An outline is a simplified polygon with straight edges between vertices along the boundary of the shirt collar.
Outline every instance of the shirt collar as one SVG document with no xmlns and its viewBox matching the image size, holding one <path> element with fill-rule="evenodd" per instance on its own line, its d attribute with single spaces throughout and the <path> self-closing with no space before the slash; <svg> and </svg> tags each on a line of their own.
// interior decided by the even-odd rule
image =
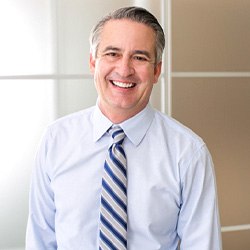
<svg viewBox="0 0 250 250">
<path fill-rule="evenodd" d="M 136 146 L 140 145 L 139 144 L 142 140 L 150 126 L 153 120 L 154 116 L 154 109 L 148 104 L 143 110 L 136 115 L 120 124 L 121 127 L 124 131 L 129 140 Z"/>
<path fill-rule="evenodd" d="M 94 110 L 93 117 L 93 138 L 94 142 L 98 141 L 108 130 L 112 125 L 112 122 L 105 116 L 103 114 L 99 108 L 97 104 Z"/>
<path fill-rule="evenodd" d="M 136 115 L 125 121 L 119 124 L 118 124 L 124 131 L 129 140 L 137 147 L 145 135 L 150 126 L 154 116 L 154 110 L 149 103 L 143 110 Z M 93 115 L 93 137 L 95 142 L 99 140 L 107 131 L 113 124 L 112 123 L 107 117 L 103 115 L 97 104 Z"/>
</svg>

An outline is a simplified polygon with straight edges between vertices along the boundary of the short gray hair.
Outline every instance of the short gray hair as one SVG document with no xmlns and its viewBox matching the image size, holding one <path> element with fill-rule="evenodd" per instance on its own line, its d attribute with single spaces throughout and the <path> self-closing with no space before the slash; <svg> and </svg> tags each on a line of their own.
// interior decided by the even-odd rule
<svg viewBox="0 0 250 250">
<path fill-rule="evenodd" d="M 164 32 L 161 26 L 155 16 L 145 9 L 140 7 L 124 7 L 126 8 L 121 8 L 103 17 L 93 28 L 90 35 L 90 49 L 93 57 L 97 57 L 97 52 L 100 41 L 100 36 L 104 26 L 106 22 L 111 21 L 109 20 L 129 19 L 129 20 L 145 24 L 153 29 L 156 35 L 156 46 L 155 51 L 156 59 L 156 63 L 158 63 L 162 61 L 162 56 L 165 45 L 165 39 Z"/>
</svg>

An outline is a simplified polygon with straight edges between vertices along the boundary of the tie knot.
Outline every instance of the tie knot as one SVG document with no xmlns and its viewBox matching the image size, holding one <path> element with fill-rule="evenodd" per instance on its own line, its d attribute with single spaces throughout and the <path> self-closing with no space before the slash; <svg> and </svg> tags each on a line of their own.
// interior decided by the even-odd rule
<svg viewBox="0 0 250 250">
<path fill-rule="evenodd" d="M 111 128 L 110 132 L 112 136 L 113 140 L 113 143 L 118 144 L 122 144 L 126 135 L 125 134 L 123 130 L 118 126 L 114 126 L 116 127 Z"/>
</svg>

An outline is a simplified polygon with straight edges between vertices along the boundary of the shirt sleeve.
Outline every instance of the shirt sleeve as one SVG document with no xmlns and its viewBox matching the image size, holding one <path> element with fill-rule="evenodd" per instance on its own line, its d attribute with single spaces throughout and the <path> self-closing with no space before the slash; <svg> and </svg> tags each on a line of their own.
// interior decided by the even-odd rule
<svg viewBox="0 0 250 250">
<path fill-rule="evenodd" d="M 26 250 L 52 250 L 57 249 L 56 239 L 55 232 L 55 212 L 54 197 L 53 192 L 50 185 L 50 178 L 47 170 L 48 168 L 48 154 L 49 148 L 50 134 L 49 129 L 44 136 L 37 153 L 35 161 L 35 164 L 32 175 L 29 202 L 29 214 L 26 235 Z"/>
<path fill-rule="evenodd" d="M 185 162 L 188 164 L 185 173 L 181 176 L 182 202 L 178 222 L 177 231 L 181 239 L 180 248 L 182 250 L 218 250 L 222 249 L 221 244 L 221 236 L 217 198 L 214 168 L 212 160 L 209 151 L 204 144 L 201 149 L 198 150 L 189 162 Z"/>
</svg>

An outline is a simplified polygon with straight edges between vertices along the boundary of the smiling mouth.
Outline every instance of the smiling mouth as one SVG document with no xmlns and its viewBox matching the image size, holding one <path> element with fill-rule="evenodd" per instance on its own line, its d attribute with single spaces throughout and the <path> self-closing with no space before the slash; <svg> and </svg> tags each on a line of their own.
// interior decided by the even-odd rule
<svg viewBox="0 0 250 250">
<path fill-rule="evenodd" d="M 128 89 L 131 88 L 135 87 L 136 84 L 134 83 L 128 83 L 116 81 L 111 81 L 113 80 L 109 81 L 115 86 L 122 88 Z"/>
</svg>

